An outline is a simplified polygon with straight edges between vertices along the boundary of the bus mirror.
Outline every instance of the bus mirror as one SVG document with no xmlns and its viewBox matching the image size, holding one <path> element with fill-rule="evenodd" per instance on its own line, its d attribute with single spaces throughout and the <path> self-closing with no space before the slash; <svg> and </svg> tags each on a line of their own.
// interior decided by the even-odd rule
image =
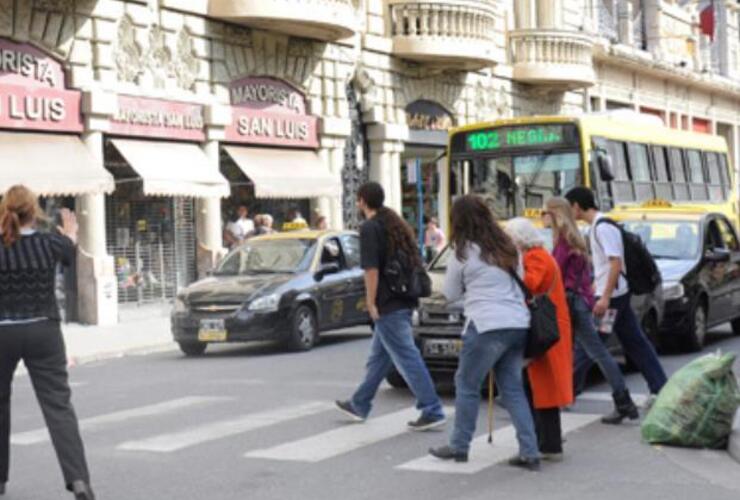
<svg viewBox="0 0 740 500">
<path fill-rule="evenodd" d="M 612 161 L 610 157 L 606 151 L 602 149 L 596 149 L 596 159 L 599 170 L 600 176 L 602 181 L 609 182 L 615 179 L 614 175 Z"/>
</svg>

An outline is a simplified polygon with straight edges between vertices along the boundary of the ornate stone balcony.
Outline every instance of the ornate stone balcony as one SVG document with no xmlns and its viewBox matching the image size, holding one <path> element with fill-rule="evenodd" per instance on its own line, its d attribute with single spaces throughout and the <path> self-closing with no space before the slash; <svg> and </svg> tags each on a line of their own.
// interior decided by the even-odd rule
<svg viewBox="0 0 740 500">
<path fill-rule="evenodd" d="M 472 69 L 490 66 L 496 62 L 494 57 L 495 5 L 494 0 L 389 0 L 390 16 L 390 34 L 392 38 L 394 54 L 405 59 L 446 67 L 465 69 Z"/>
<path fill-rule="evenodd" d="M 513 68 L 513 78 L 521 82 L 569 89 L 587 87 L 593 85 L 595 78 L 592 56 L 594 42 L 591 37 L 585 34 L 571 31 L 529 29 L 511 31 L 509 36 Z"/>
<path fill-rule="evenodd" d="M 354 35 L 357 28 L 357 14 L 352 0 L 209 0 L 209 12 L 210 16 L 257 28 L 275 31 L 297 36 L 329 41 L 333 41 Z"/>
</svg>

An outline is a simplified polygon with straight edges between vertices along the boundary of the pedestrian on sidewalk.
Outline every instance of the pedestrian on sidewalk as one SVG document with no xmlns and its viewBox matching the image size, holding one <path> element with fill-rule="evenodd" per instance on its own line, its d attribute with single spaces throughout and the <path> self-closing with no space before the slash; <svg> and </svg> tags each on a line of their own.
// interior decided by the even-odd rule
<svg viewBox="0 0 740 500">
<path fill-rule="evenodd" d="M 448 302 L 464 301 L 464 312 L 467 322 L 463 331 L 463 345 L 455 378 L 456 400 L 455 424 L 448 445 L 430 449 L 430 454 L 440 459 L 466 462 L 476 426 L 480 404 L 482 384 L 492 367 L 505 405 L 514 424 L 520 453 L 509 461 L 510 465 L 537 471 L 539 467 L 539 455 L 534 424 L 524 389 L 522 375 L 524 350 L 530 318 L 523 291 L 510 273 L 521 271 L 517 249 L 509 236 L 503 231 L 482 198 L 474 195 L 467 195 L 458 199 L 453 206 L 451 216 L 451 243 L 454 251 L 448 260 L 443 292 Z"/>
<path fill-rule="evenodd" d="M 624 244 L 619 229 L 608 223 L 599 224 L 600 220 L 606 218 L 598 210 L 593 192 L 586 187 L 577 187 L 570 190 L 565 196 L 570 204 L 575 218 L 587 222 L 591 226 L 589 236 L 594 270 L 596 302 L 593 308 L 593 315 L 598 319 L 603 318 L 609 309 L 612 315 L 616 315 L 611 329 L 615 333 L 627 356 L 638 368 L 647 382 L 651 395 L 657 395 L 667 380 L 665 373 L 653 346 L 644 333 L 631 306 L 631 295 L 625 275 Z M 626 410 L 626 399 L 623 402 Z"/>
<path fill-rule="evenodd" d="M 571 322 L 564 288 L 558 264 L 544 247 L 544 241 L 541 235 L 529 220 L 521 217 L 510 220 L 507 224 L 507 231 L 523 256 L 524 274 L 523 282 L 533 296 L 547 295 L 555 306 L 560 339 L 540 357 L 532 360 L 527 368 L 533 410 L 540 451 L 543 459 L 553 461 L 562 460 L 563 454 L 560 409 L 573 403 L 573 352 Z"/>
<path fill-rule="evenodd" d="M 60 327 L 60 315 L 55 296 L 55 274 L 57 264 L 69 265 L 76 256 L 77 223 L 74 213 L 62 208 L 59 234 L 41 233 L 34 230 L 41 212 L 36 196 L 24 186 L 13 186 L 6 192 L 0 204 L 0 230 L 2 243 L 0 247 L 0 495 L 4 494 L 8 479 L 10 442 L 10 403 L 12 379 L 19 361 L 23 361 L 27 369 L 49 431 L 62 471 L 67 489 L 79 500 L 94 500 L 82 439 L 76 415 L 71 402 L 71 390 L 69 385 L 64 341 Z"/>
<path fill-rule="evenodd" d="M 421 258 L 410 226 L 394 211 L 384 206 L 385 195 L 381 186 L 373 181 L 360 186 L 357 196 L 357 206 L 366 219 L 360 228 L 360 244 L 361 264 L 365 275 L 366 301 L 368 312 L 374 324 L 371 351 L 367 361 L 365 378 L 350 400 L 336 402 L 338 409 L 358 421 L 364 421 L 370 413 L 373 400 L 380 385 L 394 365 L 417 399 L 417 408 L 422 412 L 418 419 L 407 424 L 411 430 L 421 431 L 439 427 L 445 423 L 445 416 L 431 376 L 413 339 L 412 324 L 412 312 L 418 305 L 418 300 L 394 295 L 384 274 L 385 264 L 398 259 L 399 253 L 405 253 L 412 266 L 422 266 Z"/>
<path fill-rule="evenodd" d="M 560 197 L 553 197 L 548 200 L 543 215 L 543 225 L 552 229 L 553 241 L 553 255 L 560 268 L 566 291 L 575 341 L 583 352 L 598 365 L 606 380 L 611 386 L 615 409 L 612 413 L 603 417 L 602 422 L 606 424 L 619 424 L 624 418 L 637 419 L 640 414 L 629 393 L 621 370 L 597 332 L 592 312 L 595 302 L 591 279 L 591 269 L 589 260 L 587 243 L 578 228 L 567 199 Z"/>
</svg>

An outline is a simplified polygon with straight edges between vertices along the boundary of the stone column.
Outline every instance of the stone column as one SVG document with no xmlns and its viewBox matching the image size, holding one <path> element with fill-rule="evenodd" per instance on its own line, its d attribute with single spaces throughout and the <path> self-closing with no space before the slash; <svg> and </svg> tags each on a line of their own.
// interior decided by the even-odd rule
<svg viewBox="0 0 740 500">
<path fill-rule="evenodd" d="M 334 223 L 331 217 L 331 198 L 326 196 L 322 196 L 311 200 L 311 211 L 317 210 L 323 216 L 327 217 L 327 219 L 331 228 L 335 228 Z M 331 150 L 330 146 L 324 146 L 318 153 L 321 160 L 321 164 L 327 168 L 331 173 L 332 171 L 331 163 L 332 159 Z M 311 216 L 314 214 L 304 214 L 308 222 L 312 223 Z M 324 145 L 327 142 L 322 141 Z"/>
<path fill-rule="evenodd" d="M 381 184 L 386 192 L 386 205 L 400 213 L 402 207 L 401 190 L 401 153 L 404 149 L 404 143 L 408 138 L 408 128 L 404 125 L 376 124 L 368 127 L 368 137 L 370 144 L 370 179 Z"/>
<path fill-rule="evenodd" d="M 105 194 L 88 194 L 77 197 L 76 202 L 77 213 L 80 226 L 77 263 L 78 293 L 78 308 L 80 321 L 87 324 L 102 325 L 110 325 L 118 323 L 117 285 L 114 258 L 107 254 L 106 235 Z M 82 139 L 100 169 L 104 169 L 103 134 L 97 130 L 86 134 Z"/>
</svg>

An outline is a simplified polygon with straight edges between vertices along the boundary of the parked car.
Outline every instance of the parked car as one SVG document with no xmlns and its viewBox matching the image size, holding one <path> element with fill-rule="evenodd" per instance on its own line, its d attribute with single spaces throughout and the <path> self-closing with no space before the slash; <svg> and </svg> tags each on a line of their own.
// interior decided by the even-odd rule
<svg viewBox="0 0 740 500">
<path fill-rule="evenodd" d="M 259 340 L 276 340 L 295 350 L 309 350 L 316 344 L 321 331 L 370 323 L 366 310 L 363 275 L 360 265 L 359 236 L 354 232 L 325 232 L 299 231 L 253 238 L 230 252 L 221 262 L 212 276 L 192 284 L 178 294 L 171 318 L 172 333 L 185 355 L 201 355 L 210 343 L 243 342 Z"/>
<path fill-rule="evenodd" d="M 730 321 L 734 334 L 740 334 L 740 247 L 737 234 L 733 226 L 723 214 L 671 210 L 671 209 L 640 212 L 625 212 L 617 215 L 626 228 L 640 235 L 658 264 L 663 278 L 663 293 L 665 301 L 665 314 L 660 325 L 660 339 L 688 351 L 698 351 L 703 347 L 708 329 Z"/>
</svg>

